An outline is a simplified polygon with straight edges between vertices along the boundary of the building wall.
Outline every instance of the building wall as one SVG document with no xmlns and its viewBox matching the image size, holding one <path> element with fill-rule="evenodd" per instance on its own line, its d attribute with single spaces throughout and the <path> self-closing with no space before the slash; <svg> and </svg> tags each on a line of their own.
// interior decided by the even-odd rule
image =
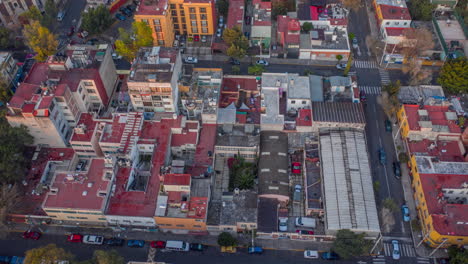
<svg viewBox="0 0 468 264">
<path fill-rule="evenodd" d="M 99 70 L 99 74 L 100 76 L 106 91 L 108 98 L 111 98 L 112 95 L 118 79 L 118 77 L 116 69 L 114 62 L 112 58 L 112 52 L 109 44 L 109 47 L 107 48 L 106 53 L 102 62 L 101 63 Z M 104 102 L 105 105 L 109 102 Z"/>
<path fill-rule="evenodd" d="M 151 227 L 155 227 L 156 225 L 155 221 L 153 217 L 145 217 L 127 216 L 111 215 L 107 215 L 105 216 L 109 225 L 116 226 L 140 226 Z"/>
<path fill-rule="evenodd" d="M 332 51 L 328 50 L 310 49 L 300 49 L 299 59 L 303 59 L 322 60 L 331 60 L 336 61 L 336 56 L 338 55 L 342 55 L 343 57 L 342 61 L 346 61 L 348 59 L 350 52 L 349 50 L 340 50 Z"/>
<path fill-rule="evenodd" d="M 402 138 L 405 139 L 408 137 L 409 131 L 409 125 L 406 119 L 406 114 L 405 109 L 403 104 L 399 110 L 398 109 L 397 116 L 398 122 L 401 127 L 400 131 L 401 135 Z"/>
<path fill-rule="evenodd" d="M 170 13 L 166 11 L 163 15 L 135 15 L 135 21 L 144 21 L 149 25 L 153 32 L 153 38 L 154 42 L 152 43 L 156 46 L 172 47 L 174 42 L 174 28 Z"/>
<path fill-rule="evenodd" d="M 300 99 L 288 98 L 287 105 L 287 110 L 289 110 L 293 108 L 297 110 L 297 109 L 304 108 L 311 108 L 311 103 L 310 99 Z"/>
<path fill-rule="evenodd" d="M 2 0 L 0 3 L 0 21 L 2 25 L 11 28 L 20 26 L 18 18 L 23 12 L 28 11 L 30 7 L 35 6 L 39 8 L 37 9 L 43 10 L 45 2 L 45 0 Z M 58 2 L 58 0 L 55 1 Z"/>
<path fill-rule="evenodd" d="M 17 64 L 16 65 L 17 61 L 13 58 L 12 53 L 2 52 L 0 56 L 4 57 L 3 63 L 1 60 L 0 63 L 1 63 L 0 67 L 0 77 L 3 78 L 7 85 L 10 85 L 13 80 L 14 79 L 19 68 Z"/>
<path fill-rule="evenodd" d="M 206 231 L 206 224 L 204 220 L 202 219 L 183 218 L 165 217 L 155 217 L 156 224 L 157 224 L 159 228 L 164 229 L 179 229 L 183 230 L 202 231 Z"/>
<path fill-rule="evenodd" d="M 215 146 L 215 154 L 223 155 L 225 157 L 234 157 L 234 156 L 239 154 L 243 157 L 247 159 L 255 159 L 257 156 L 258 150 L 258 146 L 252 147 L 246 147 L 226 146 Z"/>
<path fill-rule="evenodd" d="M 7 116 L 7 119 L 10 125 L 16 127 L 23 125 L 27 127 L 29 132 L 34 138 L 34 145 L 42 144 L 50 147 L 57 148 L 62 148 L 66 147 L 66 145 L 61 136 L 50 119 L 47 117 L 32 117 L 34 116 L 26 117 L 20 116 Z"/>
<path fill-rule="evenodd" d="M 81 210 L 62 208 L 51 208 L 43 207 L 46 214 L 54 220 L 68 221 L 85 222 L 102 223 L 106 223 L 106 218 L 102 211 L 86 210 Z"/>
</svg>

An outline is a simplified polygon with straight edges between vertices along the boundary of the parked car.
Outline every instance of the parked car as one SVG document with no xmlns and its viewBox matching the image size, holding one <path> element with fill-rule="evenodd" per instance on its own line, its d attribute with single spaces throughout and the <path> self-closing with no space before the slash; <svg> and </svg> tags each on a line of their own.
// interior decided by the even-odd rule
<svg viewBox="0 0 468 264">
<path fill-rule="evenodd" d="M 400 179 L 401 177 L 401 167 L 399 162 L 393 162 L 393 168 L 394 174 L 397 179 Z"/>
<path fill-rule="evenodd" d="M 202 251 L 204 250 L 204 246 L 202 244 L 198 243 L 191 243 L 190 246 L 190 250 L 197 251 Z"/>
<path fill-rule="evenodd" d="M 399 242 L 396 240 L 392 240 L 392 248 L 393 246 L 392 257 L 395 261 L 396 260 L 400 259 L 400 253 Z"/>
<path fill-rule="evenodd" d="M 314 231 L 310 230 L 296 230 L 296 233 L 306 235 L 313 235 L 314 233 Z"/>
<path fill-rule="evenodd" d="M 73 35 L 75 31 L 75 27 L 73 26 L 71 26 L 69 31 L 67 35 L 67 36 L 71 37 Z"/>
<path fill-rule="evenodd" d="M 125 21 L 126 19 L 126 17 L 120 13 L 118 13 L 115 15 L 116 19 L 117 19 L 121 21 Z"/>
<path fill-rule="evenodd" d="M 388 132 L 392 132 L 392 125 L 390 120 L 386 119 L 385 122 L 385 130 Z"/>
<path fill-rule="evenodd" d="M 83 236 L 79 234 L 71 234 L 67 236 L 67 241 L 69 242 L 73 242 L 78 243 L 82 242 Z"/>
<path fill-rule="evenodd" d="M 287 230 L 287 226 L 288 218 L 284 217 L 280 217 L 279 220 L 279 231 L 284 232 L 288 231 Z"/>
<path fill-rule="evenodd" d="M 292 162 L 291 167 L 293 175 L 294 174 L 299 174 L 301 173 L 301 169 L 302 169 L 301 163 L 297 162 Z"/>
<path fill-rule="evenodd" d="M 337 253 L 331 252 L 325 252 L 323 253 L 322 253 L 321 257 L 323 258 L 321 259 L 328 260 L 339 260 L 339 255 L 335 254 Z"/>
<path fill-rule="evenodd" d="M 251 21 L 251 17 L 250 16 L 246 16 L 245 19 L 245 23 L 246 25 L 250 25 Z"/>
<path fill-rule="evenodd" d="M 124 7 L 121 7 L 119 10 L 121 13 L 129 17 L 131 17 L 133 12 L 128 9 Z"/>
<path fill-rule="evenodd" d="M 143 240 L 128 240 L 127 242 L 127 246 L 129 247 L 136 248 L 140 248 L 144 247 L 145 243 L 145 241 Z"/>
<path fill-rule="evenodd" d="M 386 163 L 386 154 L 384 148 L 380 148 L 378 152 L 379 156 L 380 163 L 383 165 L 387 164 Z"/>
<path fill-rule="evenodd" d="M 151 241 L 150 246 L 151 248 L 155 248 L 164 249 L 166 246 L 166 242 L 164 241 Z"/>
<path fill-rule="evenodd" d="M 347 64 L 348 63 L 340 63 L 336 65 L 336 68 L 340 70 L 344 70 L 346 68 Z"/>
<path fill-rule="evenodd" d="M 244 35 L 248 40 L 250 36 L 250 32 L 244 32 Z"/>
<path fill-rule="evenodd" d="M 24 239 L 28 239 L 37 240 L 41 237 L 41 233 L 39 232 L 32 231 L 28 230 L 29 231 L 25 231 L 22 236 Z"/>
<path fill-rule="evenodd" d="M 132 12 L 136 11 L 136 7 L 137 9 L 136 5 L 132 4 L 128 5 L 125 7 Z"/>
<path fill-rule="evenodd" d="M 296 185 L 295 186 L 295 192 L 301 192 L 302 190 L 302 186 L 298 184 Z"/>
<path fill-rule="evenodd" d="M 360 93 L 360 100 L 363 102 L 367 101 L 366 100 L 366 94 L 364 90 L 361 90 Z"/>
<path fill-rule="evenodd" d="M 95 45 L 99 40 L 95 38 L 91 39 L 90 39 L 85 43 L 88 45 Z"/>
<path fill-rule="evenodd" d="M 233 65 L 240 65 L 240 61 L 236 59 L 231 57 L 230 59 L 230 63 Z"/>
<path fill-rule="evenodd" d="M 296 217 L 295 221 L 295 225 L 298 227 L 315 228 L 316 226 L 316 222 L 315 218 L 307 217 Z"/>
<path fill-rule="evenodd" d="M 251 254 L 259 254 L 263 253 L 263 248 L 261 247 L 249 247 L 248 249 L 248 253 Z"/>
<path fill-rule="evenodd" d="M 66 12 L 67 11 L 59 11 L 57 15 L 57 21 L 62 21 L 65 16 Z"/>
<path fill-rule="evenodd" d="M 358 48 L 358 42 L 357 38 L 353 38 L 352 40 L 352 44 L 353 48 L 356 48 L 354 49 Z"/>
<path fill-rule="evenodd" d="M 207 38 L 206 35 L 202 35 L 201 40 L 202 43 L 206 43 L 207 42 Z"/>
<path fill-rule="evenodd" d="M 222 35 L 222 28 L 218 28 L 216 34 L 217 37 L 221 37 Z"/>
<path fill-rule="evenodd" d="M 319 257 L 318 251 L 312 250 L 305 250 L 304 253 L 304 258 L 311 259 L 318 259 Z"/>
<path fill-rule="evenodd" d="M 185 63 L 194 64 L 198 63 L 198 59 L 196 57 L 190 56 L 186 58 L 185 59 Z"/>
<path fill-rule="evenodd" d="M 83 243 L 87 244 L 102 245 L 104 241 L 104 237 L 103 236 L 91 235 L 85 235 L 83 238 Z"/>
<path fill-rule="evenodd" d="M 125 241 L 124 239 L 116 238 L 109 238 L 111 239 L 106 239 L 104 240 L 104 244 L 108 246 L 123 246 L 123 245 Z"/>
<path fill-rule="evenodd" d="M 256 64 L 259 65 L 268 66 L 269 65 L 268 61 L 267 61 L 263 59 L 256 61 Z"/>
<path fill-rule="evenodd" d="M 195 43 L 196 42 L 199 42 L 200 40 L 200 39 L 199 35 L 195 35 L 193 39 Z"/>
<path fill-rule="evenodd" d="M 407 205 L 402 205 L 401 209 L 402 213 L 403 219 L 405 222 L 409 222 L 410 220 L 410 214 L 409 209 Z"/>
</svg>

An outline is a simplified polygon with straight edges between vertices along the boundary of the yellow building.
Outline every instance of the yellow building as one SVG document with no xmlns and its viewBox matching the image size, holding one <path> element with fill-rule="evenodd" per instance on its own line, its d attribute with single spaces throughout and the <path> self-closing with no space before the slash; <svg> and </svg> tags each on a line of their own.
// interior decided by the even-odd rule
<svg viewBox="0 0 468 264">
<path fill-rule="evenodd" d="M 468 197 L 468 162 L 442 162 L 438 160 L 434 160 L 434 157 L 412 155 L 410 159 L 410 166 L 412 178 L 412 186 L 414 193 L 414 198 L 422 231 L 422 235 L 425 243 L 432 247 L 440 247 L 445 248 L 452 245 L 461 246 L 468 244 L 468 205 L 466 201 Z"/>
<path fill-rule="evenodd" d="M 205 35 L 214 35 L 216 27 L 216 10 L 213 0 L 195 0 L 191 1 L 177 0 L 142 0 L 135 16 L 135 21 L 145 21 L 153 30 L 154 45 L 170 47 L 174 44 L 175 35 L 186 35 L 190 37 Z"/>
</svg>

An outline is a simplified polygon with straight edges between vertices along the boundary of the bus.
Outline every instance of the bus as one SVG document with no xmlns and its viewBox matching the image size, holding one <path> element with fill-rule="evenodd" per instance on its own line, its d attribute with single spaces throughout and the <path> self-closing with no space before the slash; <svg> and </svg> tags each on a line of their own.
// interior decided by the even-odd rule
<svg viewBox="0 0 468 264">
<path fill-rule="evenodd" d="M 166 242 L 166 246 L 165 248 L 170 250 L 177 251 L 189 251 L 190 244 L 186 242 L 180 241 L 173 241 L 169 240 Z"/>
</svg>

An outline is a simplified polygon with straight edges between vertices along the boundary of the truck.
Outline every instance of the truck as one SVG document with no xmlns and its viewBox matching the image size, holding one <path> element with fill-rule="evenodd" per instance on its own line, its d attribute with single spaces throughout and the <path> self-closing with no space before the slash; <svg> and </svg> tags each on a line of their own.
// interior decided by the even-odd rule
<svg viewBox="0 0 468 264">
<path fill-rule="evenodd" d="M 302 227 L 315 228 L 316 226 L 316 220 L 314 218 L 304 217 L 296 217 L 295 221 L 295 225 L 298 227 Z"/>
</svg>

